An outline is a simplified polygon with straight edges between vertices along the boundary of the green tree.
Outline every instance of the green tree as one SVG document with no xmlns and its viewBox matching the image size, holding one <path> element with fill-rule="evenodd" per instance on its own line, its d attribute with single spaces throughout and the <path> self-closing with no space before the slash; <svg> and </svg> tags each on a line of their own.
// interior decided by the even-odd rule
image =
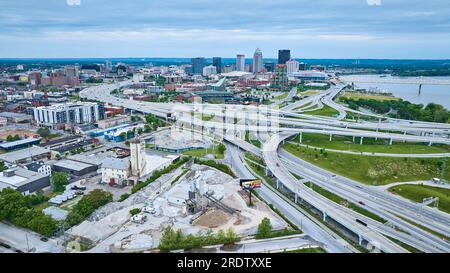
<svg viewBox="0 0 450 273">
<path fill-rule="evenodd" d="M 41 137 L 45 138 L 49 136 L 51 132 L 49 128 L 44 128 L 42 127 L 38 129 L 37 132 Z"/>
<path fill-rule="evenodd" d="M 0 161 L 0 172 L 1 172 L 7 169 L 7 167 L 6 167 L 4 162 L 2 161 Z"/>
<path fill-rule="evenodd" d="M 227 230 L 225 242 L 222 242 L 226 244 L 231 244 L 236 242 L 239 241 L 239 238 L 233 228 L 230 228 Z"/>
<path fill-rule="evenodd" d="M 258 226 L 257 232 L 255 237 L 258 239 L 266 238 L 270 237 L 270 236 L 272 232 L 272 226 L 270 221 L 271 220 L 266 217 L 264 218 L 263 218 L 261 222 Z"/>
<path fill-rule="evenodd" d="M 65 189 L 65 187 L 68 183 L 69 182 L 68 177 L 65 173 L 61 172 L 54 172 L 52 175 L 52 181 L 53 191 L 56 192 L 63 192 Z"/>
<path fill-rule="evenodd" d="M 0 196 L 0 220 L 6 219 L 7 220 L 11 220 L 17 216 L 18 216 L 19 212 L 21 208 L 27 207 L 27 203 L 23 195 L 19 192 L 10 188 L 6 188 L 1 191 Z"/>
<path fill-rule="evenodd" d="M 137 214 L 140 213 L 141 210 L 138 208 L 134 208 L 130 210 L 130 213 L 132 216 Z"/>
<path fill-rule="evenodd" d="M 226 149 L 225 145 L 222 143 L 220 143 L 217 147 L 217 149 L 220 154 L 224 154 L 224 153 Z"/>
</svg>

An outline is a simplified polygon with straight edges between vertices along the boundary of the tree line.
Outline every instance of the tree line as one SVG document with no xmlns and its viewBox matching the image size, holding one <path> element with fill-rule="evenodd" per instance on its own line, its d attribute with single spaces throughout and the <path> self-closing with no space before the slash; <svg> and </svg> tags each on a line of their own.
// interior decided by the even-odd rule
<svg viewBox="0 0 450 273">
<path fill-rule="evenodd" d="M 204 234 L 200 232 L 196 234 L 190 234 L 186 235 L 179 229 L 175 231 L 169 226 L 163 231 L 162 237 L 160 241 L 159 248 L 162 251 L 167 251 L 179 249 L 189 249 L 200 248 L 204 246 L 210 245 L 223 244 L 232 244 L 241 240 L 239 237 L 231 227 L 225 232 L 224 230 L 220 230 L 217 234 L 214 234 L 212 230 L 209 230 Z"/>
<path fill-rule="evenodd" d="M 360 107 L 369 109 L 379 114 L 388 114 L 389 117 L 411 120 L 426 121 L 431 122 L 446 123 L 450 123 L 450 112 L 441 105 L 433 103 L 428 103 L 425 107 L 421 104 L 415 104 L 407 101 L 399 100 L 387 100 L 383 101 L 372 99 L 355 99 L 344 97 L 340 97 L 339 100 L 347 104 L 349 108 L 356 110 Z"/>
</svg>

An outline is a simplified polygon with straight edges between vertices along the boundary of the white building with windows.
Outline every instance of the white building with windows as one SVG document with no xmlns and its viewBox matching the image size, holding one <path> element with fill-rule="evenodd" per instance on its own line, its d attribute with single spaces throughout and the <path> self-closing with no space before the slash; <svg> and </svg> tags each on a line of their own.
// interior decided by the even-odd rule
<svg viewBox="0 0 450 273">
<path fill-rule="evenodd" d="M 52 170 L 50 165 L 45 164 L 41 161 L 37 162 L 33 162 L 24 166 L 25 169 L 36 172 L 42 174 L 46 176 L 51 176 Z"/>
<path fill-rule="evenodd" d="M 211 65 L 207 66 L 206 65 L 203 69 L 203 73 L 202 73 L 205 77 L 217 74 L 217 70 L 215 66 Z"/>
<path fill-rule="evenodd" d="M 104 109 L 103 105 L 97 103 L 89 102 L 79 102 L 75 103 L 71 102 L 72 103 L 57 104 L 49 106 L 45 106 L 37 107 L 33 109 L 34 113 L 34 119 L 39 126 L 46 126 L 53 127 L 57 125 L 72 124 L 94 123 L 99 120 L 104 118 Z"/>
<path fill-rule="evenodd" d="M 300 63 L 297 61 L 292 59 L 286 62 L 287 68 L 287 74 L 291 74 L 299 71 L 299 67 Z"/>
<path fill-rule="evenodd" d="M 102 182 L 112 185 L 116 184 L 121 185 L 126 185 L 129 177 L 130 177 L 130 161 L 128 157 L 123 159 L 115 158 L 106 158 L 103 162 L 101 168 L 102 178 Z"/>
</svg>

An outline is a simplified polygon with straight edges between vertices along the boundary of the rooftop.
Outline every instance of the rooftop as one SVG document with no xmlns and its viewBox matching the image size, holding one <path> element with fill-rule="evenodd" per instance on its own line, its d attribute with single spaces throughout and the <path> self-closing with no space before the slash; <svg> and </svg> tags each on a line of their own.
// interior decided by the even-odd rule
<svg viewBox="0 0 450 273">
<path fill-rule="evenodd" d="M 248 72 L 242 71 L 233 71 L 229 72 L 220 74 L 225 77 L 241 77 L 251 75 L 253 74 Z"/>
<path fill-rule="evenodd" d="M 14 171 L 14 175 L 10 176 L 11 177 L 4 176 L 4 172 L 0 172 L 0 188 L 4 188 L 6 186 L 10 186 L 16 188 L 36 180 L 40 179 L 45 176 L 42 174 L 35 172 L 19 167 L 15 167 L 15 168 L 8 169 Z"/>
<path fill-rule="evenodd" d="M 7 162 L 15 163 L 15 162 L 26 159 L 31 157 L 43 155 L 50 152 L 48 149 L 42 147 L 36 146 L 31 146 L 31 147 L 3 154 L 0 155 L 0 160 Z"/>
<path fill-rule="evenodd" d="M 7 149 L 13 148 L 13 147 L 21 145 L 29 144 L 37 142 L 41 140 L 41 138 L 25 138 L 27 139 L 23 139 L 15 141 L 8 142 L 2 143 L 0 144 L 0 148 Z"/>
<path fill-rule="evenodd" d="M 41 143 L 39 146 L 43 147 L 50 146 L 61 143 L 72 140 L 80 138 L 83 138 L 80 136 L 74 135 L 70 135 L 72 136 L 69 136 L 52 140 L 49 141 L 44 143 Z"/>
<path fill-rule="evenodd" d="M 60 167 L 77 171 L 82 171 L 83 169 L 91 167 L 93 165 L 77 161 L 66 159 L 62 160 L 61 160 L 54 164 L 54 166 Z"/>
<path fill-rule="evenodd" d="M 107 158 L 103 161 L 102 166 L 102 168 L 116 169 L 125 170 L 129 168 L 129 157 L 125 158 L 121 158 L 123 159 L 115 158 Z"/>
</svg>

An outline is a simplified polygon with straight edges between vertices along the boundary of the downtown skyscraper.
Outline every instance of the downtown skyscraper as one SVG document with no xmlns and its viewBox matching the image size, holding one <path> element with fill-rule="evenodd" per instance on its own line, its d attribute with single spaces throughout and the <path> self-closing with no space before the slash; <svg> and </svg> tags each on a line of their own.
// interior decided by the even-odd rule
<svg viewBox="0 0 450 273">
<path fill-rule="evenodd" d="M 192 69 L 192 74 L 201 74 L 203 73 L 203 69 L 206 65 L 206 61 L 204 57 L 196 57 L 191 59 Z"/>
<path fill-rule="evenodd" d="M 222 58 L 220 57 L 213 57 L 212 61 L 212 65 L 216 67 L 217 74 L 218 73 L 222 73 Z"/>
<path fill-rule="evenodd" d="M 239 71 L 245 71 L 245 55 L 241 54 L 238 54 L 236 58 L 236 70 Z"/>
<path fill-rule="evenodd" d="M 254 53 L 253 57 L 252 70 L 255 73 L 259 73 L 262 71 L 263 65 L 263 58 L 262 51 L 258 48 L 257 48 Z"/>
<path fill-rule="evenodd" d="M 278 52 L 278 64 L 284 64 L 291 59 L 291 54 L 289 49 L 280 49 Z"/>
</svg>

